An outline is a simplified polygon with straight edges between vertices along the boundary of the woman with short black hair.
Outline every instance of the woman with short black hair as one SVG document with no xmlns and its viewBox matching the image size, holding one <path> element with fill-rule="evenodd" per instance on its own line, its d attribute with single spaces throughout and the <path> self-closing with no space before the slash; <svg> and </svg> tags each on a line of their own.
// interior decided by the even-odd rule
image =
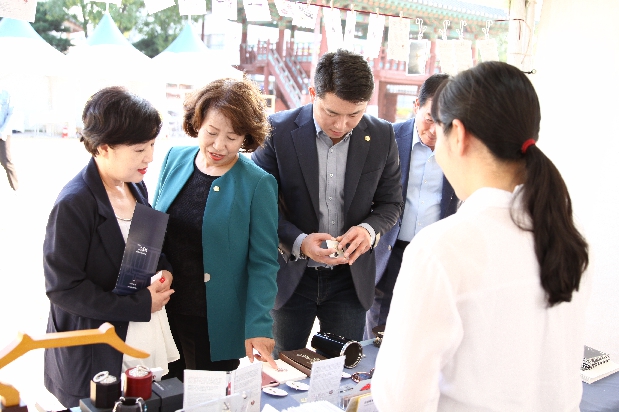
<svg viewBox="0 0 619 412">
<path fill-rule="evenodd" d="M 145 289 L 128 296 L 120 296 L 113 292 L 119 273 L 128 233 L 136 203 L 148 204 L 147 190 L 142 180 L 153 157 L 154 144 L 161 127 L 161 119 L 155 108 L 147 101 L 119 87 L 109 87 L 96 92 L 86 104 L 82 116 L 84 127 L 80 140 L 92 155 L 89 164 L 62 189 L 49 216 L 43 250 L 43 259 L 46 291 L 50 304 L 47 333 L 99 328 L 104 321 L 111 323 L 120 339 L 126 339 L 129 322 L 149 322 L 152 313 L 161 310 L 171 295 L 171 267 L 162 254 L 156 270 L 161 270 L 166 282 L 157 282 Z M 89 384 L 94 375 L 105 370 L 120 379 L 123 354 L 108 345 L 87 345 L 44 350 L 44 379 L 46 388 L 67 408 L 78 407 L 80 399 L 90 397 Z"/>
<path fill-rule="evenodd" d="M 374 375 L 373 396 L 380 411 L 578 411 L 582 390 L 578 371 L 582 362 L 584 315 L 590 280 L 584 273 L 588 265 L 588 245 L 574 224 L 570 196 L 560 173 L 537 145 L 541 117 L 539 101 L 531 82 L 520 70 L 505 63 L 487 62 L 459 74 L 442 85 L 433 100 L 432 115 L 437 125 L 436 159 L 463 204 L 456 214 L 421 231 L 406 249 Z"/>
</svg>

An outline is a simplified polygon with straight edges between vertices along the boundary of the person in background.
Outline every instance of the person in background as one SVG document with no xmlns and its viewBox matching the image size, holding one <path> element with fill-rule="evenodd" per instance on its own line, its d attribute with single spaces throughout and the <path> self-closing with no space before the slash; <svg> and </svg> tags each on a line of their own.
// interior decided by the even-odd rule
<svg viewBox="0 0 619 412">
<path fill-rule="evenodd" d="M 255 165 L 238 151 L 252 152 L 261 145 L 269 132 L 264 99 L 254 83 L 246 80 L 222 79 L 210 83 L 187 98 L 184 104 L 185 110 L 183 128 L 188 135 L 197 138 L 197 146 L 173 147 L 164 159 L 154 199 L 154 207 L 170 215 L 163 250 L 175 269 L 174 294 L 167 308 L 172 333 L 181 353 L 181 361 L 170 365 L 171 375 L 183 380 L 183 369 L 231 371 L 239 367 L 239 358 L 246 355 L 253 361 L 253 349 L 257 350 L 259 359 L 268 361 L 277 368 L 271 356 L 273 347 L 271 310 L 276 295 L 277 251 L 277 184 L 274 178 Z"/>
<path fill-rule="evenodd" d="M 147 190 L 142 180 L 153 157 L 155 139 L 161 127 L 161 120 L 157 111 L 149 102 L 119 87 L 108 87 L 94 94 L 86 104 L 82 116 L 84 127 L 80 140 L 92 157 L 87 166 L 62 189 L 49 216 L 43 248 L 43 263 L 46 293 L 50 301 L 50 310 L 47 328 L 48 333 L 99 328 L 104 321 L 111 323 L 119 337 L 125 341 L 129 322 L 149 322 L 152 314 L 162 309 L 174 291 L 169 288 L 172 280 L 171 267 L 162 254 L 157 265 L 165 279 L 165 283 L 157 282 L 133 295 L 121 296 L 113 292 L 122 262 L 126 239 L 136 203 L 148 205 Z M 90 380 L 99 372 L 106 371 L 119 379 L 124 355 L 108 345 L 84 345 L 44 350 L 44 386 L 67 408 L 79 406 L 79 400 L 90 396 Z"/>
<path fill-rule="evenodd" d="M 435 124 L 430 113 L 433 98 L 438 87 L 450 77 L 445 74 L 433 74 L 423 83 L 414 104 L 414 118 L 401 123 L 394 124 L 395 137 L 399 153 L 403 196 L 405 200 L 404 209 L 401 217 L 393 228 L 383 236 L 376 249 L 377 272 L 374 302 L 366 316 L 366 324 L 365 339 L 373 338 L 372 328 L 385 324 L 392 300 L 393 290 L 400 268 L 404 249 L 420 230 L 437 221 L 453 214 L 457 210 L 458 199 L 435 159 L 434 150 L 436 139 Z"/>
<path fill-rule="evenodd" d="M 570 196 L 560 173 L 537 145 L 541 118 L 538 98 L 529 79 L 517 68 L 501 62 L 485 62 L 450 79 L 436 92 L 431 113 L 437 125 L 436 159 L 463 203 L 457 213 L 420 232 L 406 249 L 372 383 L 373 398 L 379 411 L 578 411 L 582 392 L 582 383 L 578 374 L 583 358 L 583 337 L 585 306 L 590 290 L 590 276 L 584 272 L 588 265 L 588 244 L 574 225 Z"/>
<path fill-rule="evenodd" d="M 366 60 L 360 55 L 342 49 L 322 56 L 316 68 L 313 87 L 309 88 L 312 103 L 299 108 L 277 113 L 270 117 L 273 130 L 264 147 L 256 151 L 252 157 L 256 164 L 276 177 L 279 185 L 279 250 L 278 293 L 273 311 L 276 352 L 305 348 L 316 316 L 320 322 L 320 330 L 356 340 L 363 339 L 366 312 L 373 303 L 376 266 L 374 248 L 382 235 L 395 224 L 401 212 L 402 202 L 398 153 L 391 124 L 364 113 L 374 90 L 373 73 Z M 337 251 L 343 252 L 342 256 L 330 257 L 337 249 L 323 247 L 327 240 L 338 240 Z"/>
<path fill-rule="evenodd" d="M 14 109 L 10 101 L 10 94 L 5 90 L 0 90 L 0 163 L 5 170 L 11 188 L 15 191 L 18 189 L 18 181 L 15 167 L 12 161 L 10 147 L 10 143 L 12 132 L 10 122 Z"/>
</svg>

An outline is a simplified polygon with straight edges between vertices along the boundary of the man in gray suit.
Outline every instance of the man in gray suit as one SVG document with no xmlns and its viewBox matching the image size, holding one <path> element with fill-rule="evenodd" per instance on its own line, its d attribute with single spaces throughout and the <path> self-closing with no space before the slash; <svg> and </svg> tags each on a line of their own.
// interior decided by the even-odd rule
<svg viewBox="0 0 619 412">
<path fill-rule="evenodd" d="M 396 223 L 402 209 L 402 200 L 397 148 L 391 124 L 364 113 L 373 92 L 374 84 L 371 68 L 362 56 L 343 50 L 322 55 L 316 69 L 314 87 L 310 88 L 312 103 L 300 108 L 274 114 L 270 118 L 273 130 L 264 147 L 257 150 L 252 157 L 256 164 L 275 176 L 279 186 L 279 250 L 278 293 L 272 314 L 274 321 L 275 355 L 284 350 L 293 350 L 305 347 L 315 318 L 319 318 L 321 330 L 356 340 L 362 340 L 366 313 L 373 301 L 376 263 L 373 249 L 380 237 Z M 327 240 L 339 240 L 338 250 L 344 250 L 342 257 L 330 257 L 337 250 L 324 247 Z"/>
<path fill-rule="evenodd" d="M 405 200 L 403 214 L 394 227 L 382 239 L 376 250 L 377 269 L 376 288 L 374 302 L 366 317 L 365 339 L 373 337 L 372 328 L 386 323 L 395 284 L 400 268 L 404 249 L 418 232 L 425 227 L 454 213 L 457 207 L 458 199 L 434 158 L 434 147 L 436 140 L 435 125 L 430 114 L 432 99 L 440 85 L 450 77 L 445 74 L 436 74 L 429 77 L 420 88 L 414 107 L 415 116 L 411 119 L 394 125 L 395 136 L 399 152 L 403 193 Z"/>
</svg>

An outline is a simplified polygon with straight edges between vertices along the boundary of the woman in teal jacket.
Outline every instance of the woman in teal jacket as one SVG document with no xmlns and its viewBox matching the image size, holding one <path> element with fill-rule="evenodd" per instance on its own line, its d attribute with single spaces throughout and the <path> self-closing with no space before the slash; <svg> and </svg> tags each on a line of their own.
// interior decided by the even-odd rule
<svg viewBox="0 0 619 412">
<path fill-rule="evenodd" d="M 249 80 L 222 79 L 212 82 L 186 99 L 183 128 L 188 135 L 198 139 L 198 146 L 174 147 L 168 153 L 163 163 L 153 207 L 170 215 L 164 250 L 175 272 L 174 285 L 175 293 L 166 307 L 172 332 L 181 353 L 181 363 L 170 366 L 171 375 L 182 379 L 182 369 L 231 370 L 238 368 L 240 358 L 246 355 L 253 361 L 253 348 L 261 354 L 255 356 L 276 365 L 270 355 L 273 349 L 271 309 L 276 295 L 277 253 L 277 184 L 275 179 L 238 151 L 252 152 L 263 143 L 270 129 L 264 108 L 264 101 L 257 87 Z"/>
</svg>

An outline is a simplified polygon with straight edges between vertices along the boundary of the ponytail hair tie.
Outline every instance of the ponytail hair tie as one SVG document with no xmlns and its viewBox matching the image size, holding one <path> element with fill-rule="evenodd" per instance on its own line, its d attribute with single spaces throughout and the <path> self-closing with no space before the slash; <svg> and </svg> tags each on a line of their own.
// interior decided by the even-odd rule
<svg viewBox="0 0 619 412">
<path fill-rule="evenodd" d="M 533 139 L 527 139 L 522 145 L 521 150 L 522 154 L 526 154 L 526 152 L 529 146 L 533 145 L 537 142 Z"/>
</svg>

